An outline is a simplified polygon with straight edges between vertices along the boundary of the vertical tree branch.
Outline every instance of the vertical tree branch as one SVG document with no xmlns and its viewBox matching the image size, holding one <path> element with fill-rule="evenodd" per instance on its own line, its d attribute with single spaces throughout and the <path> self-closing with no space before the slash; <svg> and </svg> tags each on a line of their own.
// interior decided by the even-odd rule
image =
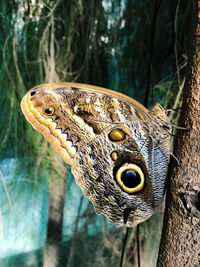
<svg viewBox="0 0 200 267">
<path fill-rule="evenodd" d="M 66 267 L 69 267 L 74 266 L 73 259 L 74 259 L 74 255 L 76 250 L 76 246 L 78 231 L 78 224 L 80 220 L 82 204 L 83 204 L 84 197 L 82 196 L 80 200 L 78 209 L 77 216 L 75 222 L 73 234 L 72 240 L 70 248 L 70 252 L 68 257 Z"/>
<path fill-rule="evenodd" d="M 166 266 L 200 266 L 200 256 L 199 252 L 200 244 L 200 0 L 193 2 L 193 18 L 192 35 L 189 40 L 188 53 L 188 67 L 184 92 L 181 117 L 179 125 L 187 128 L 187 130 L 181 130 L 178 134 L 174 152 L 180 163 L 178 167 L 175 162 L 172 162 L 169 175 L 169 179 L 167 187 L 166 206 L 164 218 L 163 229 L 157 266 L 161 267 Z"/>
<path fill-rule="evenodd" d="M 49 212 L 48 221 L 47 238 L 46 245 L 44 253 L 43 267 L 55 267 L 59 266 L 59 262 L 61 255 L 62 228 L 63 222 L 63 212 L 65 199 L 66 185 L 66 167 L 61 157 L 56 154 L 52 156 L 52 164 L 50 177 L 49 182 Z"/>
</svg>

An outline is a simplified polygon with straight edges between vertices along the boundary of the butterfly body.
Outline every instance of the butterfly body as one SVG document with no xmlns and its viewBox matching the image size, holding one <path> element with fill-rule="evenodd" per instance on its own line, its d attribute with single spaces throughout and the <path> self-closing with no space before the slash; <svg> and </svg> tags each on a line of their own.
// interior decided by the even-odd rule
<svg viewBox="0 0 200 267">
<path fill-rule="evenodd" d="M 136 101 L 122 94 L 103 88 L 88 85 L 72 83 L 52 83 L 38 86 L 29 91 L 22 100 L 22 109 L 27 119 L 37 131 L 41 132 L 47 140 L 51 142 L 57 152 L 61 154 L 66 163 L 70 165 L 77 184 L 81 187 L 84 194 L 93 204 L 97 214 L 103 214 L 109 219 L 111 223 L 116 222 L 116 226 L 133 226 L 145 220 L 151 216 L 164 194 L 166 174 L 170 155 L 170 123 L 161 105 L 156 105 L 151 112 Z"/>
</svg>

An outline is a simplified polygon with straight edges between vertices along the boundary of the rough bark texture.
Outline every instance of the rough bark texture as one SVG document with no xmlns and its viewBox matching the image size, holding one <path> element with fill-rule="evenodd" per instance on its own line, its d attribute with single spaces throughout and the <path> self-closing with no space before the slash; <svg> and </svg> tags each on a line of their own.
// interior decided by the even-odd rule
<svg viewBox="0 0 200 267">
<path fill-rule="evenodd" d="M 194 10 L 193 15 L 193 22 L 192 35 L 189 41 L 188 62 L 188 68 L 184 92 L 181 117 L 179 125 L 187 128 L 189 130 L 179 130 L 175 147 L 174 153 L 180 162 L 180 167 L 173 161 L 170 168 L 169 178 L 167 187 L 166 206 L 159 254 L 157 266 L 165 266 L 169 267 L 174 266 L 200 266 L 200 0 L 195 0 L 193 6 Z"/>
<path fill-rule="evenodd" d="M 65 198 L 66 186 L 65 187 L 66 175 L 67 171 L 63 161 L 59 155 L 55 154 L 52 157 L 52 163 L 50 176 L 49 187 L 49 213 L 48 218 L 47 237 L 45 250 L 44 252 L 43 267 L 58 267 L 61 254 L 62 229 L 63 223 L 63 214 Z"/>
</svg>

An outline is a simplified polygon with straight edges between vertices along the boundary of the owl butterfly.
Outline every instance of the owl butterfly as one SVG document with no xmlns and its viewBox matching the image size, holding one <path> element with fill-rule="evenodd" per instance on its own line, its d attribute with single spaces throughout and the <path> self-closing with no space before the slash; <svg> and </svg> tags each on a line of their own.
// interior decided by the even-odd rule
<svg viewBox="0 0 200 267">
<path fill-rule="evenodd" d="M 150 111 L 133 99 L 117 92 L 102 88 L 85 84 L 67 83 L 49 83 L 32 88 L 22 99 L 21 108 L 27 120 L 32 124 L 33 128 L 42 133 L 45 138 L 52 144 L 54 148 L 63 158 L 66 163 L 70 165 L 76 182 L 81 188 L 84 194 L 92 203 L 96 213 L 105 215 L 111 223 L 115 222 L 117 227 L 124 225 L 131 227 L 149 218 L 153 213 L 164 195 L 166 174 L 168 166 L 170 153 L 170 137 L 171 125 L 163 108 L 158 104 Z"/>
</svg>

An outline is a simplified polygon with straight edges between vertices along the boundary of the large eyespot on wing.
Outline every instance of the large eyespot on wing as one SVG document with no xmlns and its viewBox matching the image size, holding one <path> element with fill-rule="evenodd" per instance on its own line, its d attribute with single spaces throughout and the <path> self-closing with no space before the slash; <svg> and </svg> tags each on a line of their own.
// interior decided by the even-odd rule
<svg viewBox="0 0 200 267">
<path fill-rule="evenodd" d="M 117 169 L 115 176 L 117 182 L 122 189 L 124 191 L 130 194 L 137 193 L 135 192 L 139 192 L 144 188 L 145 180 L 145 176 L 143 170 L 136 164 L 125 162 L 127 163 L 125 163 Z"/>
<path fill-rule="evenodd" d="M 154 195 L 154 185 L 148 171 L 148 163 L 143 156 L 147 154 L 148 149 L 146 145 L 137 158 L 139 146 L 137 138 L 143 138 L 140 135 L 142 128 L 138 127 L 134 137 L 135 139 L 135 143 L 133 138 L 127 135 L 125 139 L 120 143 L 110 140 L 109 133 L 115 128 L 105 130 L 101 135 L 97 136 L 89 142 L 80 148 L 73 162 L 72 171 L 76 182 L 81 188 L 84 194 L 92 203 L 97 214 L 102 214 L 108 218 L 111 223 L 116 223 L 117 227 L 124 225 L 131 227 L 149 218 L 152 214 L 160 198 Z M 130 129 L 132 128 L 132 123 L 122 126 Z M 143 143 L 145 141 L 140 139 L 139 143 Z M 123 129 L 119 125 L 118 129 Z M 162 181 L 159 186 L 162 187 Z M 137 124 L 135 124 L 134 129 Z"/>
</svg>

